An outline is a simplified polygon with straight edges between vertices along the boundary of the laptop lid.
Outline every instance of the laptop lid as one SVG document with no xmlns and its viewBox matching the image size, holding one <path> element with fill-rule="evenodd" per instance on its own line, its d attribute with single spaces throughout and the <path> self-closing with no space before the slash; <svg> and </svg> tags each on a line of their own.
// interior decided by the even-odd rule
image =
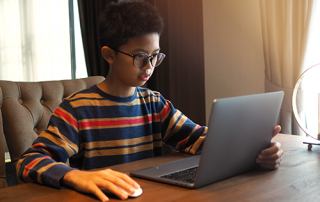
<svg viewBox="0 0 320 202">
<path fill-rule="evenodd" d="M 203 146 L 201 155 L 194 156 L 176 161 L 136 171 L 129 173 L 133 176 L 191 188 L 196 188 L 219 181 L 250 170 L 256 165 L 255 160 L 262 150 L 269 147 L 273 132 L 279 113 L 284 93 L 280 91 L 268 93 L 217 99 L 213 101 L 208 127 L 208 131 Z M 180 182 L 181 181 L 163 178 L 160 176 L 182 170 L 198 166 L 196 177 L 194 183 Z"/>
</svg>

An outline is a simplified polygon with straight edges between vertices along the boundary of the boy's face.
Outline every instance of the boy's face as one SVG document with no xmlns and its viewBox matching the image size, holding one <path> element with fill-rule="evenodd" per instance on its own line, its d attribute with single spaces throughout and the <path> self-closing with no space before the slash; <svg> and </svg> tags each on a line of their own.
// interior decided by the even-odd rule
<svg viewBox="0 0 320 202">
<path fill-rule="evenodd" d="M 118 51 L 113 61 L 111 73 L 113 78 L 117 80 L 118 85 L 122 85 L 124 87 L 135 88 L 133 87 L 141 86 L 146 83 L 151 76 L 154 70 L 154 68 L 149 61 L 142 67 L 138 68 L 133 65 L 133 58 L 129 56 L 119 52 Z M 145 53 L 150 56 L 154 55 L 160 51 L 159 44 L 159 37 L 158 33 L 153 33 L 134 37 L 128 40 L 128 43 L 123 45 L 118 50 L 131 55 L 135 55 L 141 53 Z"/>
</svg>

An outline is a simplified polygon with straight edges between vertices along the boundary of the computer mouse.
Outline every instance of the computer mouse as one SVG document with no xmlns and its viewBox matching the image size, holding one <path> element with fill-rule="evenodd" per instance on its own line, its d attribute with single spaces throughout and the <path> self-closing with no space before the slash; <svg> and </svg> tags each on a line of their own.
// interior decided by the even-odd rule
<svg viewBox="0 0 320 202">
<path fill-rule="evenodd" d="M 136 197 L 140 196 L 143 192 L 141 188 L 138 188 L 138 190 L 137 188 L 133 194 L 128 194 L 129 197 Z"/>
<path fill-rule="evenodd" d="M 127 193 L 128 194 L 128 197 L 136 197 L 140 196 L 143 192 L 141 188 L 136 189 L 134 193 L 132 194 L 130 194 L 128 193 L 120 187 L 117 186 L 119 189 Z M 102 191 L 107 194 L 115 194 L 113 193 L 109 190 L 102 188 L 101 189 Z"/>
</svg>

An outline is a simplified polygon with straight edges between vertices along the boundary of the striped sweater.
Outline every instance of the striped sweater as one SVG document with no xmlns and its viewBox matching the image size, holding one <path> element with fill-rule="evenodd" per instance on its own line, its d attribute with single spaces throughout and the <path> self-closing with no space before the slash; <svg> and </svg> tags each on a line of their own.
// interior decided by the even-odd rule
<svg viewBox="0 0 320 202">
<path fill-rule="evenodd" d="M 33 144 L 20 158 L 17 165 L 18 175 L 21 181 L 35 182 L 54 187 L 60 187 L 60 180 L 66 173 L 75 168 L 67 166 L 65 163 L 70 156 L 77 168 L 84 170 L 90 170 L 162 155 L 162 142 L 177 150 L 188 153 L 195 154 L 200 152 L 203 140 L 207 131 L 207 127 L 197 125 L 189 119 L 178 110 L 174 108 L 170 101 L 166 100 L 160 93 L 143 88 L 137 87 L 135 93 L 129 97 L 116 97 L 102 92 L 96 85 L 73 94 L 64 100 L 54 112 L 49 122 L 48 128 L 40 134 Z"/>
</svg>

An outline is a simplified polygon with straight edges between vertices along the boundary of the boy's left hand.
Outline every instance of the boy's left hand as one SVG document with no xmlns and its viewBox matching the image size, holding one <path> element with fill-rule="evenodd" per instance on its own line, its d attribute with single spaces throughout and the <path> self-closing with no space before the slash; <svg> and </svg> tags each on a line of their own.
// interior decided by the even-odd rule
<svg viewBox="0 0 320 202">
<path fill-rule="evenodd" d="M 270 147 L 262 151 L 261 153 L 256 160 L 256 163 L 260 164 L 260 166 L 268 169 L 277 169 L 280 165 L 281 158 L 283 154 L 283 150 L 281 148 L 281 144 L 278 142 L 271 142 Z M 279 132 L 280 132 L 281 128 L 279 125 L 274 128 L 273 135 L 272 137 L 276 136 Z"/>
</svg>

